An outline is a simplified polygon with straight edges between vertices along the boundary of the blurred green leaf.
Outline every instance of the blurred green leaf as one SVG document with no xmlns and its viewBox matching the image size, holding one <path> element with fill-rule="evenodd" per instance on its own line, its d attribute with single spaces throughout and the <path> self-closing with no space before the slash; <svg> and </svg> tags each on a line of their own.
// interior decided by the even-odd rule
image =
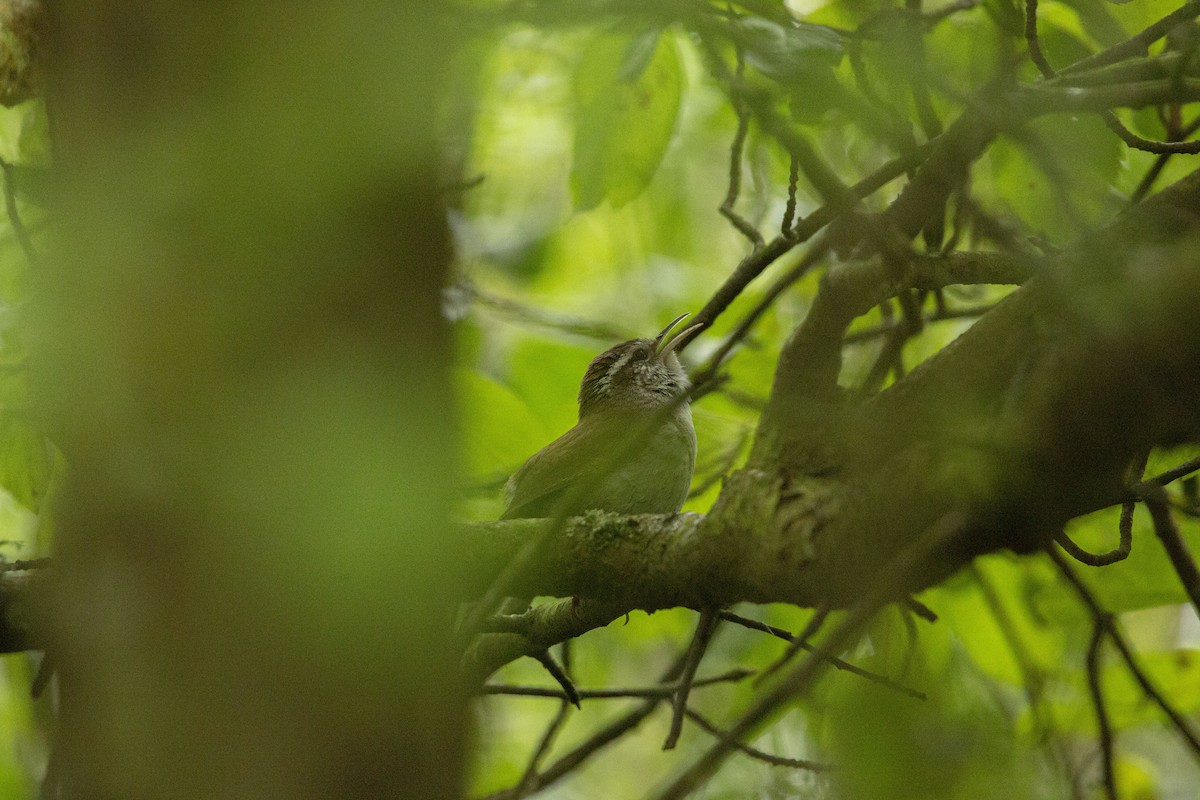
<svg viewBox="0 0 1200 800">
<path fill-rule="evenodd" d="M 0 483 L 19 504 L 35 512 L 39 509 L 51 475 L 52 457 L 49 445 L 44 436 L 32 426 L 9 415 L 2 415 L 0 419 Z"/>
<path fill-rule="evenodd" d="M 999 29 L 1012 36 L 1022 36 L 1024 29 L 1024 14 L 1022 5 L 1014 0 L 983 0 L 983 7 Z"/>
<path fill-rule="evenodd" d="M 1121 24 L 1111 12 L 1111 4 L 1105 0 L 1062 0 L 1064 4 L 1075 10 L 1084 29 L 1102 47 L 1109 47 L 1127 38 L 1127 34 Z"/>
<path fill-rule="evenodd" d="M 558 436 L 573 425 L 577 417 L 576 395 L 585 370 L 593 357 L 605 348 L 601 344 L 592 349 L 539 337 L 522 337 L 513 348 L 509 361 L 507 379 L 510 386 L 537 418 L 548 437 Z"/>
<path fill-rule="evenodd" d="M 577 210 L 588 211 L 607 199 L 617 209 L 640 195 L 653 178 L 673 136 L 681 101 L 683 72 L 674 38 L 668 35 L 655 36 L 652 49 L 645 34 L 632 38 L 610 33 L 596 36 L 585 50 L 574 72 L 575 132 L 571 184 Z"/>
<path fill-rule="evenodd" d="M 919 667 L 906 677 L 925 688 L 930 698 L 923 703 L 868 681 L 842 681 L 831 693 L 823 717 L 825 724 L 822 738 L 827 744 L 830 760 L 839 765 L 831 780 L 849 797 L 906 799 L 1003 798 L 1025 796 L 1035 773 L 1016 754 L 1012 724 L 971 672 L 969 664 L 960 658 L 951 658 L 946 664 L 927 669 Z"/>
<path fill-rule="evenodd" d="M 1108 9 L 1111 14 L 1123 27 L 1128 36 L 1138 33 L 1158 20 L 1179 8 L 1181 4 L 1176 0 L 1137 0 L 1121 4 L 1109 4 Z"/>
<path fill-rule="evenodd" d="M 1132 549 L 1127 559 L 1102 568 L 1078 567 L 1081 577 L 1105 607 L 1115 613 L 1186 602 L 1187 596 L 1154 530 L 1147 511 L 1142 507 L 1135 512 Z M 1072 521 L 1066 532 L 1076 544 L 1091 552 L 1106 552 L 1117 546 L 1119 509 L 1109 509 Z M 1185 541 L 1193 552 L 1200 552 L 1200 521 L 1177 515 L 1178 524 Z"/>
<path fill-rule="evenodd" d="M 843 37 L 827 27 L 803 23 L 784 25 L 758 17 L 747 17 L 739 20 L 733 30 L 735 39 L 744 49 L 747 63 L 766 75 L 784 83 L 792 84 L 820 73 L 827 74 L 840 60 L 843 54 Z"/>
<path fill-rule="evenodd" d="M 466 447 L 468 474 L 475 480 L 494 480 L 506 477 L 520 464 L 520 459 L 531 454 L 548 441 L 540 421 L 523 401 L 504 385 L 474 370 L 459 369 L 456 374 L 456 381 L 463 408 L 464 429 L 461 435 Z"/>
<path fill-rule="evenodd" d="M 1107 189 L 1119 172 L 1124 146 L 1095 115 L 1059 116 L 1033 121 L 1017 138 L 1001 137 L 980 160 L 981 166 L 990 170 L 992 198 L 1005 212 L 1016 215 L 1032 230 L 1041 233 L 1054 241 L 1069 241 L 1097 222 L 1105 212 L 1115 211 L 1117 200 Z"/>
</svg>

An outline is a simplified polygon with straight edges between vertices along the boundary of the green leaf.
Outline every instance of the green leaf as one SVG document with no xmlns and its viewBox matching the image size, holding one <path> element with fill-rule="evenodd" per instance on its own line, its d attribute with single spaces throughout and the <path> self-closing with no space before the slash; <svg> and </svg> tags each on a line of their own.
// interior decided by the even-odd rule
<svg viewBox="0 0 1200 800">
<path fill-rule="evenodd" d="M 681 102 L 683 72 L 674 38 L 656 32 L 651 36 L 645 33 L 632 38 L 611 33 L 598 35 L 585 51 L 576 68 L 573 83 L 576 118 L 571 185 L 577 210 L 592 210 L 606 199 L 615 207 L 621 207 L 640 195 L 652 180 L 672 138 Z"/>
<path fill-rule="evenodd" d="M 18 198 L 43 208 L 48 206 L 54 187 L 54 172 L 50 167 L 29 166 L 18 164 L 10 165 L 10 172 L 13 182 L 13 188 Z"/>
<path fill-rule="evenodd" d="M 52 456 L 48 441 L 30 425 L 7 415 L 0 419 L 0 484 L 22 506 L 36 512 L 39 508 L 51 474 Z"/>
<path fill-rule="evenodd" d="M 1159 540 L 1154 532 L 1152 523 L 1144 507 L 1139 507 L 1135 513 L 1132 547 L 1129 558 L 1101 569 L 1079 568 L 1080 576 L 1107 610 L 1123 612 L 1164 605 L 1187 602 L 1187 596 Z M 1068 526 L 1067 533 L 1076 544 L 1092 552 L 1105 552 L 1117 546 L 1119 508 L 1099 512 L 1074 521 Z M 1200 551 L 1200 521 L 1176 514 L 1177 522 L 1188 548 L 1194 552 Z"/>
<path fill-rule="evenodd" d="M 526 404 L 509 389 L 493 379 L 473 370 L 459 369 L 456 376 L 458 392 L 463 409 L 462 417 L 466 426 L 462 436 L 466 449 L 467 472 L 474 480 L 490 480 L 504 477 L 519 465 L 521 459 L 529 456 L 547 441 L 542 425 Z"/>
<path fill-rule="evenodd" d="M 993 188 L 1001 209 L 1020 217 L 1030 229 L 1057 241 L 1070 241 L 1087 227 L 1115 210 L 1115 201 L 1108 189 L 1119 172 L 1124 148 L 1119 139 L 1108 130 L 1096 115 L 1078 116 L 1057 115 L 1029 122 L 1020 137 L 1001 137 L 981 160 L 979 174 L 990 168 Z"/>
<path fill-rule="evenodd" d="M 1024 14 L 1020 4 L 1012 0 L 983 0 L 983 7 L 999 29 L 1013 37 L 1022 36 L 1024 28 Z"/>
<path fill-rule="evenodd" d="M 1127 34 L 1121 25 L 1109 11 L 1111 5 L 1103 0 L 1063 0 L 1064 4 L 1075 10 L 1084 29 L 1101 47 L 1109 47 L 1127 38 Z"/>
<path fill-rule="evenodd" d="M 842 36 L 823 26 L 800 23 L 786 26 L 760 18 L 750 17 L 739 21 L 735 29 L 735 37 L 744 49 L 747 62 L 762 73 L 779 81 L 791 83 L 817 74 L 828 73 L 841 59 L 843 52 Z"/>
<path fill-rule="evenodd" d="M 1121 23 L 1128 35 L 1136 34 L 1158 20 L 1179 8 L 1181 4 L 1178 0 L 1138 0 L 1122 4 L 1114 4 L 1109 6 L 1110 13 Z"/>
<path fill-rule="evenodd" d="M 537 337 L 528 337 L 520 340 L 511 351 L 506 381 L 541 422 L 545 435 L 549 437 L 560 435 L 575 423 L 577 416 L 576 394 L 587 366 L 593 357 L 608 345 L 602 344 L 588 348 Z"/>
</svg>

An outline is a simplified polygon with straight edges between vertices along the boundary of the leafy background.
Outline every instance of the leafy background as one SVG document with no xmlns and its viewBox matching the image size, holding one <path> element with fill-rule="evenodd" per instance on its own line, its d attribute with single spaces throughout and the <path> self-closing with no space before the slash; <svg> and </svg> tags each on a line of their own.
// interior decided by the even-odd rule
<svg viewBox="0 0 1200 800">
<path fill-rule="evenodd" d="M 563 25 L 510 22 L 477 37 L 458 65 L 457 95 L 446 105 L 446 135 L 465 189 L 452 200 L 460 271 L 446 301 L 458 328 L 466 487 L 461 514 L 491 520 L 502 510 L 502 481 L 528 456 L 573 424 L 578 381 L 590 357 L 620 338 L 651 334 L 680 312 L 697 310 L 748 251 L 748 242 L 717 213 L 728 188 L 736 113 L 709 73 L 703 46 L 677 26 L 593 25 L 569 19 Z M 752 744 L 771 753 L 829 760 L 840 767 L 831 779 L 735 758 L 712 781 L 706 797 L 850 796 L 855 797 L 1097 797 L 1096 723 L 1083 670 L 1090 617 L 1045 557 L 993 555 L 919 598 L 941 617 L 933 624 L 886 612 L 847 659 L 927 694 L 923 702 L 834 670 Z M 896 113 L 911 120 L 911 41 L 877 3 L 836 2 L 805 5 L 802 27 L 750 16 L 741 31 L 749 81 L 789 83 L 791 115 L 840 175 L 864 176 L 892 156 L 863 118 L 849 61 L 823 25 L 852 29 L 878 18 L 880 36 L 864 43 L 865 63 L 878 94 L 901 105 Z M 1009 226 L 1062 247 L 1122 207 L 1156 157 L 1126 148 L 1094 117 L 1051 117 L 996 143 L 972 169 L 975 201 Z M 1133 555 L 1121 564 L 1085 572 L 1087 582 L 1136 644 L 1146 669 L 1185 714 L 1200 712 L 1200 629 L 1143 510 L 1135 522 Z M 744 455 L 781 343 L 809 307 L 818 279 L 809 275 L 772 307 L 728 365 L 729 382 L 694 405 L 700 456 L 689 511 L 704 512 Z M 1118 735 L 1118 781 L 1126 797 L 1193 797 L 1200 770 L 1110 652 L 1105 652 L 1102 676 Z M 974 92 L 1022 47 L 1023 8 L 1000 0 L 951 13 L 924 38 L 934 103 L 942 120 L 955 113 L 948 97 Z M 576 641 L 572 657 L 580 687 L 650 685 L 690 637 L 693 614 L 679 610 L 633 617 Z M 669 714 L 662 706 L 650 720 L 545 797 L 638 797 L 711 740 L 688 724 L 679 751 L 661 752 Z M 473 795 L 516 785 L 557 702 L 543 698 L 481 698 Z M 1127 37 L 1176 7 L 1170 3 L 1043 2 L 1039 17 L 1050 62 L 1063 64 Z M 788 161 L 777 145 L 752 126 L 744 153 L 738 211 L 763 231 L 777 229 L 787 199 Z M 725 626 L 701 671 L 764 667 L 786 646 L 761 634 Z M 544 763 L 549 763 L 640 701 L 591 700 L 572 716 Z M 794 251 L 758 280 L 686 355 L 695 366 L 798 256 Z M 730 719 L 748 704 L 752 689 L 747 682 L 697 690 L 693 702 L 711 720 Z M 1116 508 L 1075 521 L 1068 533 L 1082 547 L 1105 552 L 1117 543 Z M 938 350 L 970 324 L 970 318 L 933 323 L 904 347 L 909 368 Z M 876 338 L 847 348 L 843 384 L 863 380 L 881 346 Z M 776 605 L 737 610 L 795 632 L 810 612 Z M 494 682 L 551 686 L 538 666 L 527 660 L 505 667 Z M 946 297 L 952 308 L 987 305 L 1005 290 L 956 287 Z M 1153 110 L 1121 114 L 1134 131 L 1161 139 L 1164 127 Z M 1184 449 L 1153 454 L 1146 474 L 1155 474 L 1196 454 Z M 800 179 L 799 215 L 820 205 L 815 191 Z M 865 203 L 880 211 L 903 184 L 898 180 Z M 1174 158 L 1158 186 L 1184 175 L 1193 164 Z M 1200 526 L 1181 519 L 1191 546 L 1200 548 Z M 866 332 L 882 322 L 878 309 L 856 322 Z M 780 3 L 746 4 L 779 12 Z M 1037 77 L 1027 62 L 1022 79 Z"/>
<path fill-rule="evenodd" d="M 702 47 L 678 26 L 590 24 L 567 18 L 559 24 L 486 23 L 453 64 L 457 79 L 441 113 L 452 182 L 450 215 L 460 263 L 444 302 L 458 332 L 464 518 L 495 519 L 502 507 L 501 483 L 523 460 L 574 422 L 577 383 L 589 358 L 619 338 L 653 333 L 682 310 L 696 311 L 747 252 L 747 243 L 716 211 L 727 193 L 736 113 L 710 76 Z M 1083 671 L 1088 617 L 1044 557 L 990 556 L 919 598 L 941 616 L 934 625 L 888 611 L 847 659 L 928 695 L 923 702 L 834 671 L 753 743 L 767 752 L 828 760 L 842 767 L 831 780 L 744 759 L 732 760 L 707 789 L 711 798 L 822 796 L 829 791 L 857 797 L 1072 797 L 1067 775 L 1080 775 L 1079 797 L 1095 793 L 1095 724 Z M 973 168 L 973 196 L 995 216 L 1057 244 L 1066 244 L 1122 207 L 1155 158 L 1123 147 L 1092 117 L 1055 117 L 994 145 Z M 0 555 L 11 561 L 50 552 L 51 522 L 43 512 L 64 467 L 30 400 L 23 319 L 37 277 L 10 221 L 0 228 Z M 740 34 L 753 80 L 803 86 L 788 98 L 790 112 L 839 174 L 863 176 L 892 157 L 864 116 L 849 59 L 825 28 L 781 25 L 784 4 L 763 1 L 764 17 L 749 20 Z M 1084 577 L 1134 641 L 1148 672 L 1184 714 L 1200 713 L 1200 631 L 1143 512 L 1138 515 L 1131 558 Z M 700 453 L 690 510 L 704 512 L 744 454 L 782 342 L 809 307 L 818 277 L 812 274 L 775 303 L 728 365 L 730 381 L 694 406 Z M 989 0 L 946 17 L 924 39 L 935 109 L 943 119 L 953 114 L 952 96 L 975 92 L 1021 45 L 1022 9 L 1010 0 Z M 1194 797 L 1200 770 L 1108 652 L 1102 677 L 1119 735 L 1119 779 L 1128 797 Z M 577 683 L 584 688 L 649 685 L 688 641 L 692 612 L 677 610 L 632 618 L 579 639 L 572 654 Z M 633 734 L 546 795 L 556 797 L 638 797 L 709 740 L 689 723 L 677 752 L 661 752 L 667 716 L 662 708 Z M 0 797 L 32 796 L 45 762 L 49 701 L 28 699 L 37 657 L 17 654 L 0 660 Z M 557 704 L 545 699 L 482 698 L 478 703 L 472 795 L 514 785 Z M 1165 0 L 1049 2 L 1040 11 L 1045 50 L 1056 65 L 1120 40 L 1176 7 Z M 35 101 L 0 111 L 0 158 L 12 166 L 4 186 L 39 252 L 52 230 L 44 208 L 49 147 L 44 109 Z M 851 1 L 792 5 L 811 24 L 855 29 L 876 18 L 881 34 L 863 45 L 871 82 L 905 119 L 917 116 L 908 98 L 911 44 L 879 3 Z M 786 202 L 789 164 L 774 143 L 752 128 L 745 153 L 739 212 L 765 231 L 777 226 Z M 785 647 L 767 636 L 725 626 L 702 669 L 765 666 Z M 597 699 L 574 714 L 548 756 L 551 760 L 639 701 Z M 792 253 L 756 282 L 687 354 L 697 364 L 798 255 Z M 752 689 L 747 682 L 696 690 L 694 703 L 718 722 L 747 707 Z M 1075 521 L 1069 533 L 1081 546 L 1104 551 L 1117 539 L 1115 509 Z M 971 321 L 936 322 L 905 346 L 909 367 L 939 350 Z M 775 605 L 737 610 L 795 632 L 810 612 Z M 880 346 L 871 340 L 848 348 L 844 384 L 862 381 Z M 539 667 L 523 660 L 506 667 L 496 682 L 550 685 Z M 1137 133 L 1162 138 L 1163 124 L 1152 109 L 1121 115 Z M 992 303 L 1003 291 L 963 289 L 949 293 L 950 304 L 966 307 Z M 1177 449 L 1152 455 L 1151 475 L 1197 454 Z M 1158 182 L 1163 186 L 1192 168 L 1184 158 L 1172 160 Z M 899 180 L 867 201 L 868 209 L 881 210 L 902 184 Z M 801 215 L 817 207 L 816 192 L 800 180 Z M 1191 518 L 1181 520 L 1193 549 L 1200 548 L 1200 529 Z M 855 324 L 864 332 L 883 322 L 877 310 Z"/>
</svg>

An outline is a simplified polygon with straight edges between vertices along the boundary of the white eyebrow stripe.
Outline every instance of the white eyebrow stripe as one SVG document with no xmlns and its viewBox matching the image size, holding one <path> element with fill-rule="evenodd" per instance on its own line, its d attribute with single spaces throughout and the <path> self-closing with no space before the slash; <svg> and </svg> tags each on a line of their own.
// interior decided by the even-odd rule
<svg viewBox="0 0 1200 800">
<path fill-rule="evenodd" d="M 601 385 L 608 386 L 617 373 L 629 362 L 636 348 L 630 348 L 619 357 L 607 371 L 601 381 Z"/>
</svg>

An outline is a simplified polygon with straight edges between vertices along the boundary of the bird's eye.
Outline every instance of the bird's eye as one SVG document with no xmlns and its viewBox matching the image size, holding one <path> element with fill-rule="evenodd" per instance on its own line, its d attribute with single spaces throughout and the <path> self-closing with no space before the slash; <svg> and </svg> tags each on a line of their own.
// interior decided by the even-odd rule
<svg viewBox="0 0 1200 800">
<path fill-rule="evenodd" d="M 646 360 L 649 356 L 649 352 L 644 348 L 639 347 L 631 354 L 630 359 L 631 362 L 641 362 Z"/>
</svg>

